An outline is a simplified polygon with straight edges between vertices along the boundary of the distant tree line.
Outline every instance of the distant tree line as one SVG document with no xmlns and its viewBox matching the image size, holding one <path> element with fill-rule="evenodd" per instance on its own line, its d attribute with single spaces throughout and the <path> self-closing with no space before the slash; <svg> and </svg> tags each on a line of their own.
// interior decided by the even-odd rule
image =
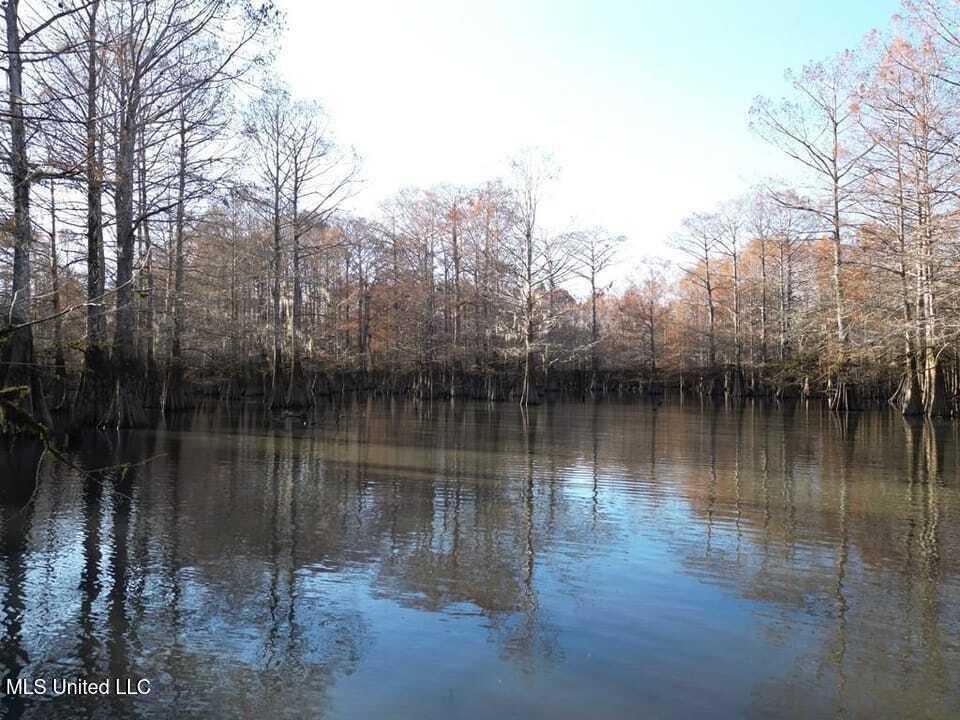
<svg viewBox="0 0 960 720">
<path fill-rule="evenodd" d="M 671 240 L 676 261 L 646 260 L 614 288 L 622 236 L 597 227 L 551 232 L 542 219 L 557 172 L 549 156 L 534 150 L 519 153 L 500 178 L 471 187 L 446 185 L 400 190 L 368 218 L 344 210 L 359 180 L 359 158 L 335 139 L 321 105 L 293 97 L 275 78 L 270 55 L 283 21 L 272 4 L 241 0 L 46 0 L 27 4 L 6 0 L 4 6 L 6 93 L 2 158 L 7 174 L 0 231 L 0 304 L 5 310 L 0 333 L 0 424 L 19 414 L 43 424 L 59 409 L 77 426 L 138 426 L 152 407 L 179 411 L 206 395 L 259 397 L 276 408 L 304 408 L 335 392 L 355 391 L 538 402 L 546 393 L 660 392 L 667 383 L 712 396 L 824 396 L 837 411 L 891 401 L 906 414 L 948 415 L 956 412 L 960 380 L 960 262 L 958 235 L 960 99 L 960 10 L 950 0 L 909 1 L 887 31 L 870 34 L 860 48 L 789 74 L 790 96 L 781 101 L 758 98 L 749 114 L 753 130 L 792 159 L 798 172 L 790 185 L 771 182 L 684 221 Z"/>
</svg>

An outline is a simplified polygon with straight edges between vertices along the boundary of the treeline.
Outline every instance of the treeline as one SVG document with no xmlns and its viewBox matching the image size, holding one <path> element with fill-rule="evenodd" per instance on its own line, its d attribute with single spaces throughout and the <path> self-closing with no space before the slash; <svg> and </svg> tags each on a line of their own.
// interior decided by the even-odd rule
<svg viewBox="0 0 960 720">
<path fill-rule="evenodd" d="M 890 399 L 907 415 L 947 416 L 956 412 L 960 378 L 957 348 L 958 309 L 958 159 L 960 124 L 960 5 L 941 0 L 908 0 L 887 31 L 870 33 L 857 51 L 847 51 L 787 74 L 791 96 L 778 102 L 758 97 L 750 111 L 751 128 L 794 162 L 798 180 L 792 189 L 770 183 L 759 196 L 727 202 L 716 211 L 687 218 L 675 244 L 688 257 L 680 292 L 690 308 L 687 312 L 706 340 L 698 362 L 708 367 L 729 366 L 727 387 L 741 392 L 746 372 L 755 388 L 755 370 L 776 359 L 777 389 L 799 384 L 805 394 L 821 389 L 835 410 L 855 410 L 874 400 Z"/>
<path fill-rule="evenodd" d="M 239 0 L 99 0 L 21 4 L 5 2 L 7 216 L 1 232 L 0 275 L 3 417 L 47 422 L 50 409 L 65 410 L 75 425 L 134 426 L 144 422 L 146 408 L 182 409 L 204 395 L 261 397 L 275 407 L 305 407 L 334 392 L 354 391 L 537 401 L 549 392 L 601 393 L 615 391 L 658 393 L 668 383 L 709 395 L 824 396 L 840 411 L 893 400 L 906 414 L 949 415 L 956 410 L 960 376 L 958 353 L 957 131 L 960 126 L 960 17 L 953 2 L 910 2 L 888 32 L 871 34 L 862 47 L 789 75 L 791 97 L 779 102 L 757 99 L 750 125 L 794 160 L 798 173 L 789 187 L 774 182 L 685 220 L 672 241 L 677 262 L 645 260 L 616 291 L 611 284 L 623 238 L 600 227 L 552 232 L 541 221 L 556 172 L 548 156 L 531 150 L 517 156 L 500 178 L 472 187 L 446 186 L 400 191 L 366 219 L 344 211 L 358 187 L 359 160 L 335 139 L 320 105 L 292 97 L 274 78 L 269 56 L 282 22 L 272 5 Z"/>
</svg>

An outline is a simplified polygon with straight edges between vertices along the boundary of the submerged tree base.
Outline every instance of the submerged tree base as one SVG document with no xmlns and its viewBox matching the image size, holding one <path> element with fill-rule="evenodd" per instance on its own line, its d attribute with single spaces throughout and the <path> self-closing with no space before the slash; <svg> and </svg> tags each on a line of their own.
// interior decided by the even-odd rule
<svg viewBox="0 0 960 720">
<path fill-rule="evenodd" d="M 857 411 L 862 409 L 859 403 L 856 385 L 844 380 L 838 380 L 836 385 L 829 396 L 828 401 L 830 409 L 839 412 Z"/>
<path fill-rule="evenodd" d="M 909 417 L 922 416 L 925 412 L 923 403 L 921 386 L 915 372 L 908 371 L 901 380 L 896 392 L 890 399 L 891 404 L 899 410 L 904 416 Z"/>
<path fill-rule="evenodd" d="M 329 369 L 305 365 L 302 372 L 275 397 L 272 388 L 272 368 L 259 363 L 218 367 L 221 373 L 204 375 L 196 369 L 170 368 L 163 372 L 164 382 L 155 392 L 149 391 L 149 370 L 136 363 L 119 370 L 106 358 L 91 356 L 71 395 L 76 399 L 70 412 L 69 427 L 127 428 L 142 427 L 148 422 L 148 409 L 168 414 L 191 410 L 211 399 L 227 403 L 255 401 L 279 411 L 299 412 L 347 397 L 407 397 L 425 401 L 459 399 L 477 401 L 522 403 L 524 388 L 522 371 L 511 365 L 459 368 L 438 364 L 416 369 Z M 942 400 L 933 416 L 923 402 L 924 394 L 919 377 L 888 382 L 880 375 L 832 382 L 818 388 L 811 373 L 801 373 L 780 367 L 768 366 L 738 374 L 734 368 L 692 369 L 679 373 L 640 373 L 627 369 L 552 368 L 527 388 L 526 405 L 532 405 L 561 398 L 659 397 L 671 389 L 717 402 L 762 399 L 778 402 L 805 399 L 822 399 L 835 412 L 846 413 L 892 405 L 906 416 L 923 415 L 938 417 L 954 415 L 954 401 L 949 395 L 950 379 L 941 377 Z"/>
<path fill-rule="evenodd" d="M 159 406 L 165 412 L 178 412 L 191 409 L 195 404 L 192 390 L 186 380 L 185 367 L 181 364 L 171 364 L 159 394 Z"/>
</svg>

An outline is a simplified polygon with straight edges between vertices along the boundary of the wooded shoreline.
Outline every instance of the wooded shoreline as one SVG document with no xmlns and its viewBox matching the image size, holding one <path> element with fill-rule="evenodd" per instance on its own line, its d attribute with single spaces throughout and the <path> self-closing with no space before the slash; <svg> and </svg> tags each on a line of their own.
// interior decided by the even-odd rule
<svg viewBox="0 0 960 720">
<path fill-rule="evenodd" d="M 272 401 L 272 369 L 267 365 L 235 375 L 194 376 L 191 382 L 184 378 L 176 390 L 164 385 L 159 375 L 152 384 L 144 378 L 138 391 L 143 399 L 143 410 L 168 414 L 189 411 L 211 402 L 227 404 L 253 402 L 275 411 L 304 412 L 349 398 L 400 398 L 427 401 L 457 400 L 518 403 L 523 397 L 523 367 L 465 371 L 437 366 L 420 371 L 304 371 L 299 395 Z M 770 381 L 754 370 L 736 382 L 734 368 L 698 369 L 652 378 L 636 371 L 605 369 L 594 372 L 586 368 L 556 369 L 531 383 L 525 405 L 536 405 L 549 400 L 600 400 L 608 398 L 658 399 L 669 393 L 702 400 L 727 401 L 765 400 L 770 401 L 817 400 L 830 403 L 831 388 L 811 384 L 808 377 Z M 897 399 L 901 390 L 896 378 L 879 376 L 857 386 L 858 410 L 873 410 L 888 407 L 898 410 Z M 80 428 L 90 423 L 78 422 L 73 399 L 81 392 L 79 375 L 47 393 L 47 406 L 60 426 Z M 959 385 L 960 371 L 954 367 L 945 382 L 951 390 Z"/>
<path fill-rule="evenodd" d="M 259 397 L 272 408 L 303 408 L 345 393 L 467 398 L 535 404 L 546 395 L 658 394 L 665 386 L 709 397 L 822 397 L 839 413 L 892 403 L 906 416 L 953 417 L 960 405 L 960 8 L 944 0 L 907 1 L 903 15 L 858 47 L 788 74 L 789 97 L 780 102 L 758 97 L 749 113 L 753 131 L 795 162 L 800 173 L 791 184 L 770 182 L 683 220 L 670 242 L 675 260 L 644 259 L 628 277 L 614 275 L 626 238 L 600 227 L 549 228 L 542 219 L 559 172 L 550 154 L 531 148 L 516 154 L 501 177 L 477 184 L 402 189 L 365 218 L 345 210 L 361 179 L 358 155 L 336 139 L 318 102 L 291 97 L 271 63 L 283 18 L 272 4 L 217 0 L 135 0 L 124 7 L 100 0 L 4 4 L 9 187 L 8 214 L 0 232 L 0 432 L 48 426 L 52 411 L 68 411 L 74 427 L 138 427 L 152 408 L 172 413 L 192 406 L 198 397 Z"/>
</svg>

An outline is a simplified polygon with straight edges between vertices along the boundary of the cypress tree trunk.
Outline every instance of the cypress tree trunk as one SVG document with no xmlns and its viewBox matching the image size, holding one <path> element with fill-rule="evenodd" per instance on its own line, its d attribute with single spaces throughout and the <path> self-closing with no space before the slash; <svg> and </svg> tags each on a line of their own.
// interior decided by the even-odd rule
<svg viewBox="0 0 960 720">
<path fill-rule="evenodd" d="M 56 377 L 56 391 L 55 408 L 61 408 L 65 400 L 67 381 L 66 361 L 63 340 L 63 318 L 59 315 L 62 304 L 60 288 L 58 246 L 57 241 L 57 216 L 55 190 L 55 184 L 51 179 L 50 186 L 51 226 L 50 235 L 50 249 L 51 299 L 51 309 L 54 316 L 54 361 Z"/>
<path fill-rule="evenodd" d="M 135 158 L 135 148 L 137 135 L 138 91 L 135 81 L 131 87 L 126 88 L 120 113 L 117 144 L 115 192 L 116 241 L 117 245 L 115 330 L 111 361 L 112 377 L 109 402 L 106 412 L 100 424 L 107 427 L 141 427 L 147 423 L 143 405 L 143 375 L 136 347 L 134 293 L 133 279 L 135 239 L 133 209 Z"/>
<path fill-rule="evenodd" d="M 103 244 L 102 211 L 102 159 L 97 126 L 99 81 L 97 53 L 97 16 L 100 0 L 93 0 L 88 12 L 85 164 L 87 199 L 87 285 L 86 342 L 84 352 L 84 364 L 78 393 L 73 405 L 71 423 L 75 426 L 88 426 L 100 423 L 106 415 L 110 394 L 105 297 L 105 262 Z"/>
<path fill-rule="evenodd" d="M 842 264 L 842 237 L 841 230 L 839 172 L 838 167 L 839 144 L 837 123 L 833 120 L 832 187 L 832 198 L 833 226 L 832 230 L 833 250 L 833 279 L 838 348 L 836 369 L 837 381 L 833 392 L 829 397 L 828 403 L 831 409 L 842 412 L 860 409 L 855 385 L 848 376 L 848 357 L 849 329 L 845 320 L 845 306 Z"/>
<path fill-rule="evenodd" d="M 9 108 L 10 144 L 9 161 L 14 208 L 14 255 L 11 304 L 8 315 L 12 331 L 3 339 L 5 345 L 2 349 L 4 363 L 1 386 L 6 387 L 23 387 L 23 394 L 20 407 L 40 423 L 50 423 L 50 418 L 43 394 L 41 380 L 35 361 L 32 328 L 29 324 L 31 317 L 31 256 L 33 237 L 30 213 L 30 199 L 31 179 L 27 153 L 27 142 L 24 116 L 18 2 L 9 0 L 4 4 L 7 46 L 8 104 Z"/>
<path fill-rule="evenodd" d="M 303 305 L 301 237 L 303 233 L 299 208 L 299 186 L 300 170 L 297 158 L 294 158 L 294 189 L 292 201 L 293 225 L 293 246 L 292 250 L 293 280 L 293 296 L 291 322 L 290 370 L 288 386 L 284 404 L 288 407 L 309 407 L 312 403 L 302 364 L 302 350 L 301 346 Z"/>
<path fill-rule="evenodd" d="M 280 385 L 282 368 L 282 335 L 281 312 L 281 257 L 280 200 L 280 187 L 277 183 L 274 188 L 273 209 L 273 249 L 272 307 L 273 348 L 272 361 L 272 370 L 270 392 L 270 405 L 275 408 L 281 404 L 282 398 Z M 279 167 L 279 148 L 277 152 Z"/>
<path fill-rule="evenodd" d="M 185 323 L 184 277 L 185 271 L 184 248 L 185 196 L 187 162 L 186 127 L 182 104 L 180 110 L 178 135 L 179 139 L 177 201 L 175 215 L 174 244 L 173 329 L 171 347 L 171 356 L 167 386 L 165 408 L 175 412 L 189 407 L 188 394 L 185 385 L 185 370 L 183 360 L 182 345 Z"/>
</svg>

